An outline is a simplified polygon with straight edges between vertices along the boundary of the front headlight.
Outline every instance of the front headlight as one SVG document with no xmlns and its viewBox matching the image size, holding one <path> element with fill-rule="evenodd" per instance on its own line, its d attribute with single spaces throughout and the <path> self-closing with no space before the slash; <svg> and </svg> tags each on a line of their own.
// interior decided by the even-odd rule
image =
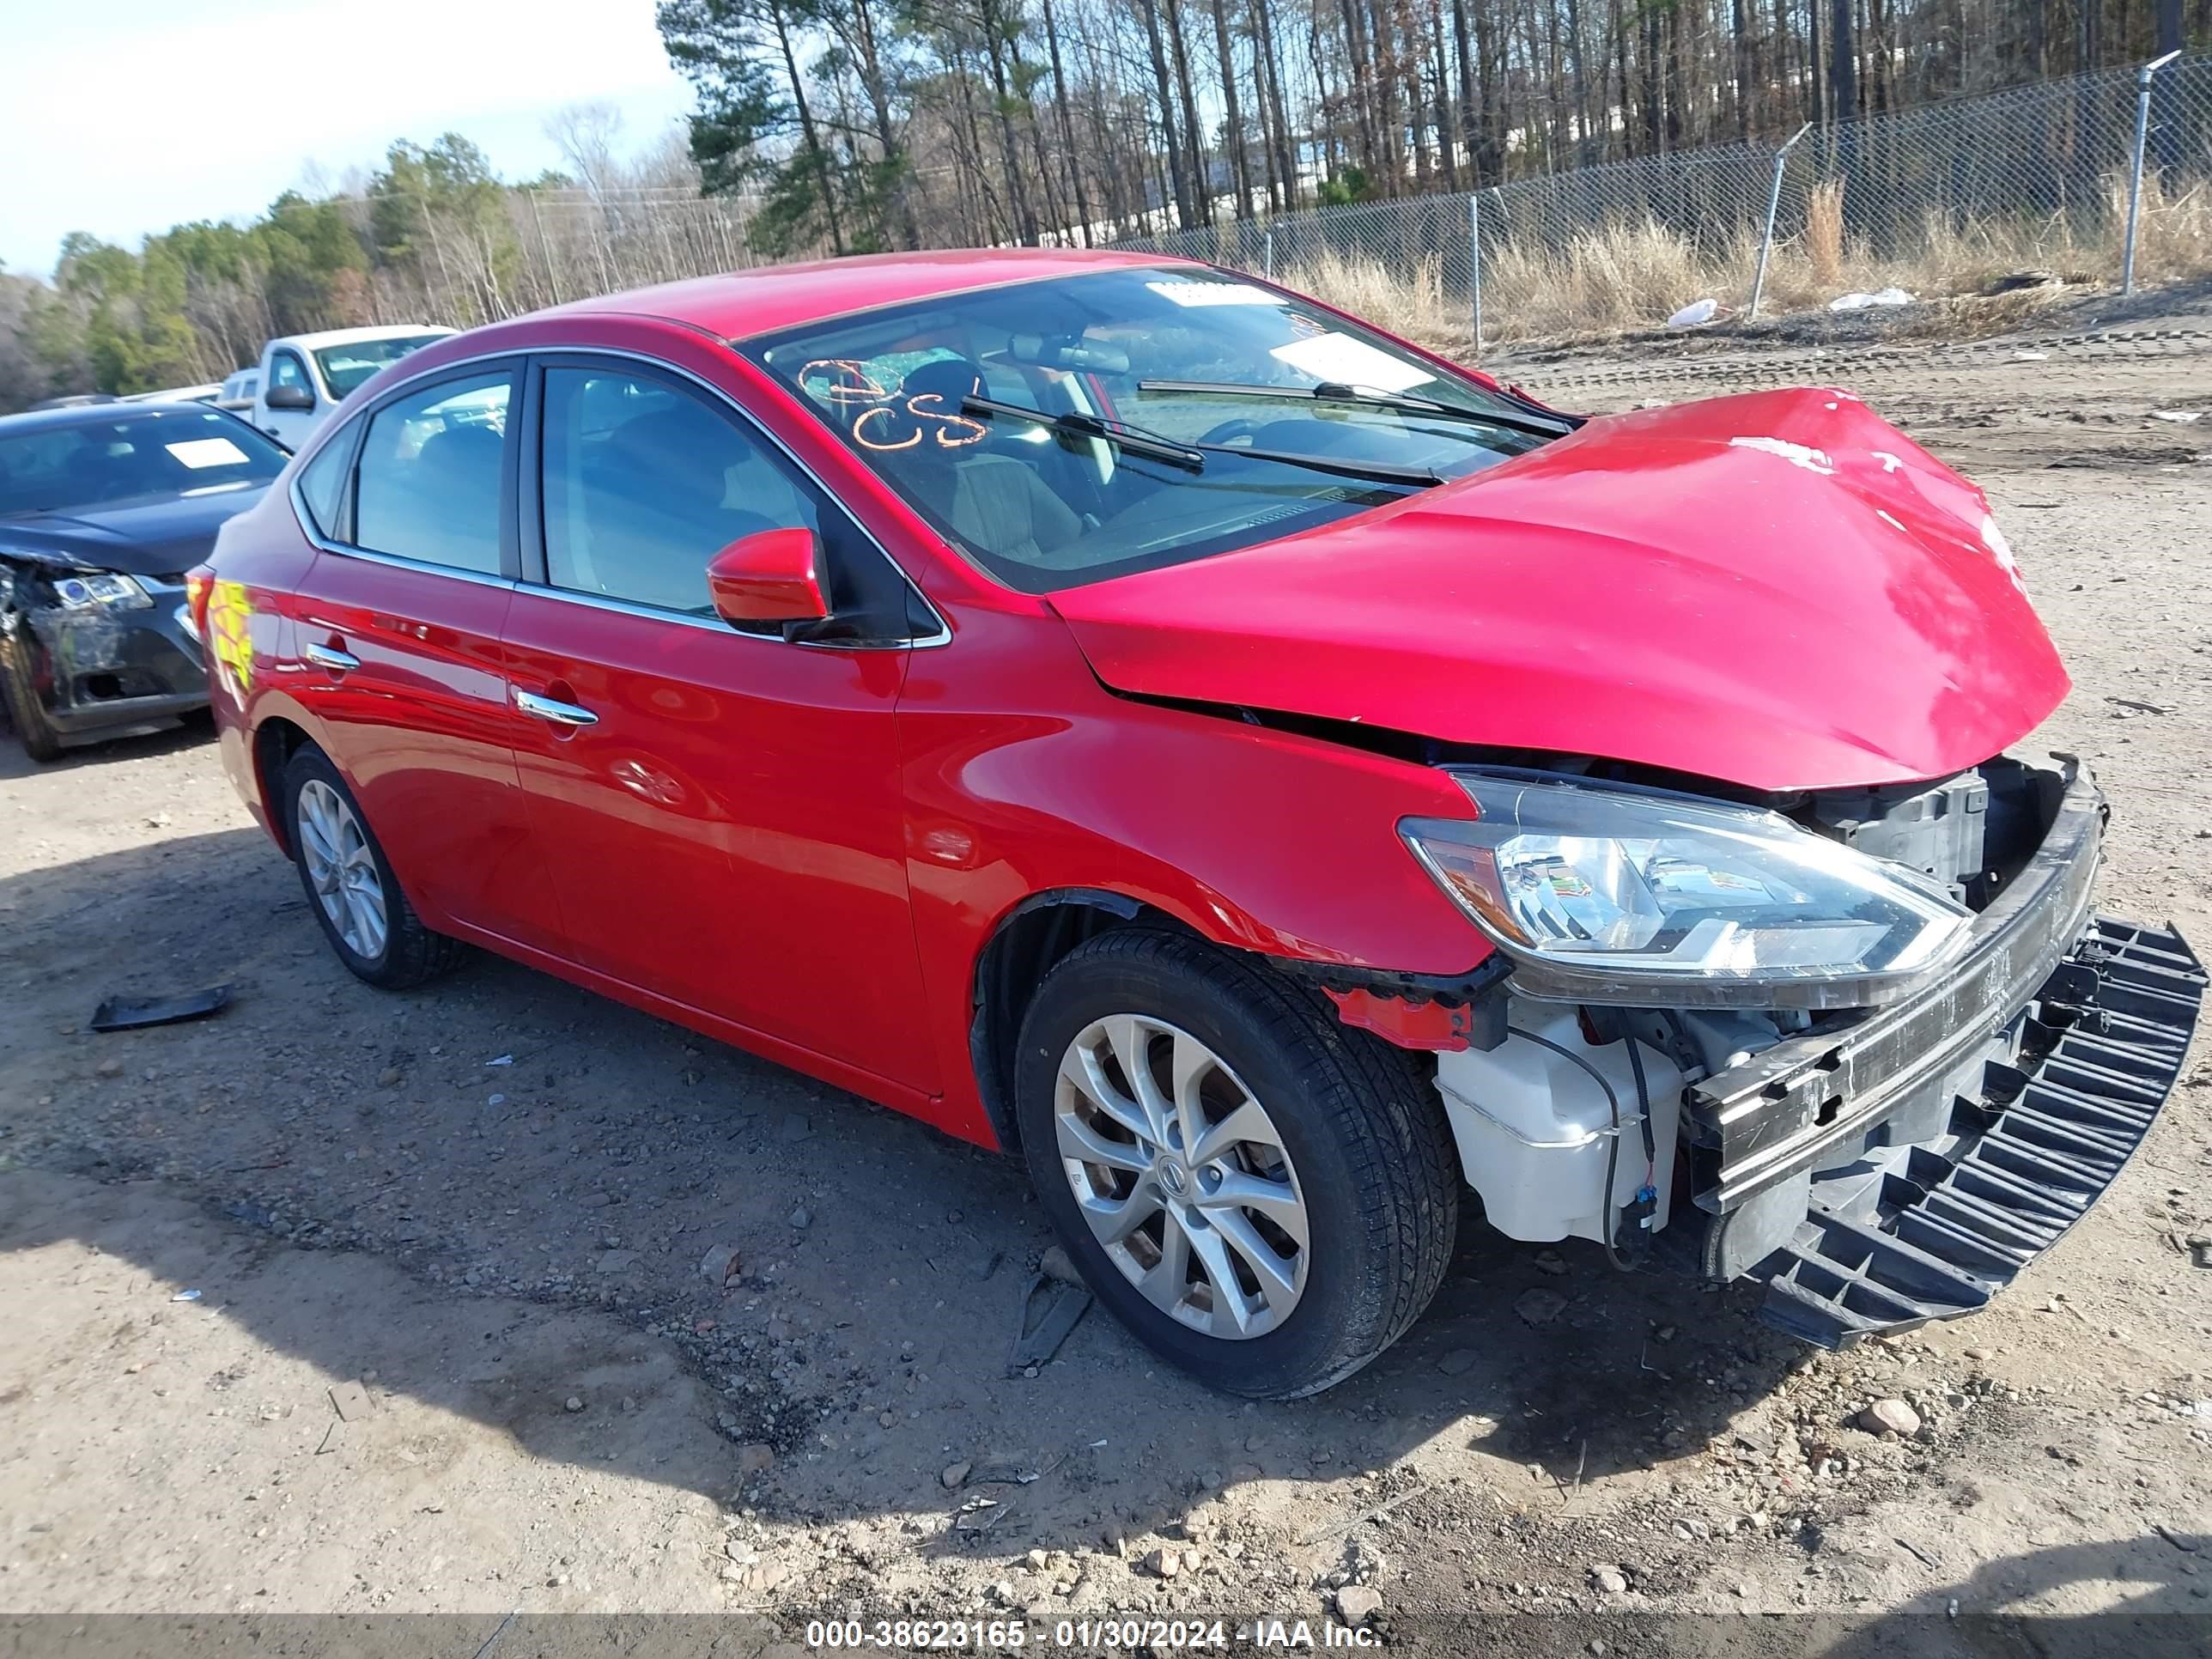
<svg viewBox="0 0 2212 1659">
<path fill-rule="evenodd" d="M 152 600 L 137 581 L 128 575 L 111 572 L 56 577 L 52 583 L 60 605 L 64 609 L 81 610 L 100 606 L 121 608 L 141 608 L 149 605 Z"/>
<path fill-rule="evenodd" d="M 1871 1002 L 1941 959 L 1962 939 L 1971 915 L 1942 886 L 1909 867 L 1857 854 L 1769 811 L 1636 787 L 1593 784 L 1555 775 L 1450 769 L 1479 813 L 1476 820 L 1406 819 L 1400 828 L 1411 849 L 1446 893 L 1517 963 L 1513 983 L 1523 994 L 1562 1000 L 1672 1006 L 1850 1006 Z"/>
</svg>

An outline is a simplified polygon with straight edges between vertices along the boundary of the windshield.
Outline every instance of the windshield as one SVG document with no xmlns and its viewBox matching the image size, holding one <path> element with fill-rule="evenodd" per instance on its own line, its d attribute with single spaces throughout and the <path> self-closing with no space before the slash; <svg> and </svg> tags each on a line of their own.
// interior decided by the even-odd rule
<svg viewBox="0 0 2212 1659">
<path fill-rule="evenodd" d="M 286 454 L 247 424 L 228 415 L 190 404 L 169 410 L 137 411 L 109 419 L 46 426 L 13 434 L 0 431 L 0 514 L 77 510 L 105 502 L 154 495 L 191 495 L 267 483 L 283 471 Z"/>
<path fill-rule="evenodd" d="M 334 397 L 341 399 L 386 367 L 416 350 L 448 337 L 443 333 L 426 333 L 421 335 L 356 342 L 319 349 L 313 353 L 323 378 Z"/>
<path fill-rule="evenodd" d="M 1024 592 L 1041 592 L 1202 557 L 1315 527 L 1401 497 L 1422 483 L 1465 476 L 1540 444 L 1528 410 L 1419 357 L 1395 342 L 1269 288 L 1204 269 L 1133 267 L 982 290 L 866 313 L 744 343 L 915 509 L 996 577 Z M 1116 424 L 1197 448 L 1196 466 L 1113 441 Z M 1052 425 L 988 410 L 973 398 L 1084 418 Z M 1286 457 L 1325 458 L 1337 465 L 1325 471 Z"/>
</svg>

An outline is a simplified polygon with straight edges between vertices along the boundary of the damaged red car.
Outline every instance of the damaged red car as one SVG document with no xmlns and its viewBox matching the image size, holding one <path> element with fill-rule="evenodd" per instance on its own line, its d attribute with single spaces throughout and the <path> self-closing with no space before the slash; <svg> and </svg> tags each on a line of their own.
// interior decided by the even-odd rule
<svg viewBox="0 0 2212 1659">
<path fill-rule="evenodd" d="M 1373 1360 L 1419 1316 L 1475 1217 L 1516 1240 L 1588 1240 L 1589 1260 L 1764 1282 L 1768 1320 L 1826 1346 L 1973 1311 L 2082 1215 L 2145 1136 L 2184 1060 L 2205 979 L 2175 933 L 2102 915 L 2091 897 L 2106 805 L 2076 762 L 2016 750 L 2069 688 L 1983 494 L 1842 391 L 1778 391 L 1593 419 L 1566 415 L 1318 303 L 1243 276 L 1141 256 L 997 252 L 889 257 L 723 276 L 571 306 L 434 343 L 357 391 L 255 508 L 231 520 L 191 586 L 228 773 L 298 872 L 336 953 L 371 985 L 415 987 L 476 945 L 1024 1158 L 1061 1242 L 1097 1296 L 1147 1345 L 1221 1389 L 1276 1398 L 1321 1390 Z"/>
</svg>

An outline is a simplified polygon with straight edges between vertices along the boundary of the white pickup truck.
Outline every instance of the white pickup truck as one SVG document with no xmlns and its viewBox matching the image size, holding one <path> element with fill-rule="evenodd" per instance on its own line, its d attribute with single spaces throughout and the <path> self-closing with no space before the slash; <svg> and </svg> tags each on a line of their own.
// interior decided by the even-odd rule
<svg viewBox="0 0 2212 1659">
<path fill-rule="evenodd" d="M 391 362 L 457 331 L 431 325 L 400 325 L 322 331 L 273 338 L 265 344 L 249 418 L 256 427 L 295 450 L 335 410 L 345 396 Z"/>
</svg>

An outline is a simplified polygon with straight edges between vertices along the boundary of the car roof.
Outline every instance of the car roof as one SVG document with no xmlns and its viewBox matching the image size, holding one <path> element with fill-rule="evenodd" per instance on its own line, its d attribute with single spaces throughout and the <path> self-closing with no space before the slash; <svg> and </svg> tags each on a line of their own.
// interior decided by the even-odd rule
<svg viewBox="0 0 2212 1659">
<path fill-rule="evenodd" d="M 128 420 L 198 417 L 213 410 L 212 404 L 193 400 L 165 401 L 157 399 L 128 402 L 119 400 L 0 416 L 0 435 L 15 436 L 27 432 Z"/>
<path fill-rule="evenodd" d="M 872 308 L 1000 285 L 1112 269 L 1188 263 L 1158 254 L 1066 249 L 969 249 L 862 256 L 717 274 L 574 302 L 537 314 L 541 317 L 613 313 L 655 316 L 691 325 L 726 339 L 758 335 Z"/>
<path fill-rule="evenodd" d="M 430 324 L 409 324 L 323 331 L 271 338 L 269 345 L 287 345 L 312 349 L 338 344 L 417 337 L 428 334 L 445 336 L 457 331 L 447 325 Z"/>
</svg>

